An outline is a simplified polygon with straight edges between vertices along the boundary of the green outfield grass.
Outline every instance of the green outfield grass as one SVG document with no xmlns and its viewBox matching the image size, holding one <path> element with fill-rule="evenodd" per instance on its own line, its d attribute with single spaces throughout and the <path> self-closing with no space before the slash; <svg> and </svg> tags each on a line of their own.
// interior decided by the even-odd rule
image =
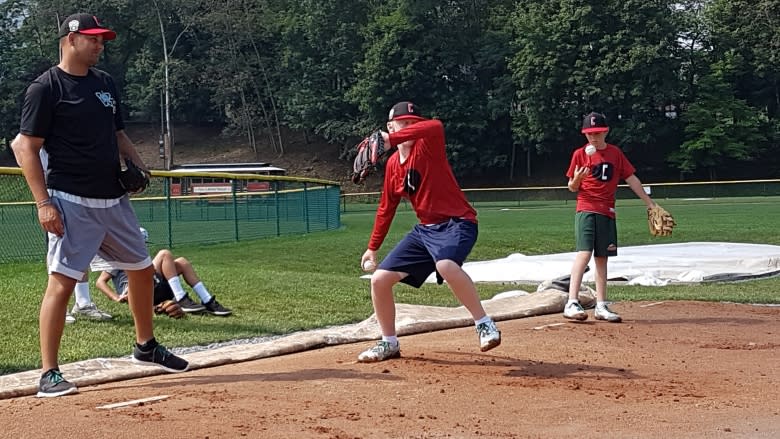
<svg viewBox="0 0 780 439">
<path fill-rule="evenodd" d="M 230 317 L 194 316 L 178 321 L 159 316 L 155 318 L 157 339 L 169 346 L 189 346 L 241 338 L 278 334 L 361 321 L 372 313 L 368 281 L 360 278 L 359 259 L 364 250 L 374 220 L 372 211 L 358 210 L 343 215 L 341 230 L 223 244 L 175 247 L 174 252 L 190 259 L 207 285 L 223 304 L 234 309 L 235 315 Z M 723 241 L 780 245 L 777 220 L 780 215 L 780 201 L 776 196 L 723 200 L 660 200 L 677 218 L 679 225 L 671 238 L 652 238 L 647 231 L 645 208 L 638 200 L 620 201 L 618 226 L 621 246 L 676 242 Z M 533 203 L 479 203 L 480 236 L 470 261 L 500 258 L 516 252 L 531 255 L 573 251 L 573 205 L 562 201 Z M 39 262 L 0 264 L 0 295 L 3 299 L 0 313 L 4 335 L 0 341 L 0 374 L 39 368 L 38 310 L 46 280 L 44 264 Z M 127 306 L 107 301 L 93 286 L 93 297 L 99 307 L 113 314 L 115 319 L 109 322 L 80 321 L 65 328 L 60 357 L 61 364 L 96 357 L 116 357 L 130 355 L 133 338 L 132 320 Z M 656 287 L 610 286 L 610 300 L 698 300 L 758 303 L 780 303 L 780 278 L 738 283 Z M 398 301 L 407 303 L 452 306 L 458 304 L 446 287 L 429 285 L 417 290 L 401 285 L 395 290 Z M 416 221 L 409 208 L 401 207 L 380 255 L 384 255 Z M 478 288 L 484 300 L 518 285 L 480 284 Z M 152 251 L 160 246 L 152 236 Z M 531 292 L 535 285 L 519 286 Z"/>
</svg>

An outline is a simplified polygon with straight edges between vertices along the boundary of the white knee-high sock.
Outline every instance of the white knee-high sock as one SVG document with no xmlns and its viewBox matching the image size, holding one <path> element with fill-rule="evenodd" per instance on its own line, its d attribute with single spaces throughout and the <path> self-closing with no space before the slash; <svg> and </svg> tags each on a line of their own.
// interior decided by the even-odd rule
<svg viewBox="0 0 780 439">
<path fill-rule="evenodd" d="M 177 301 L 182 299 L 186 295 L 186 291 L 182 288 L 181 282 L 178 275 L 167 280 L 168 283 L 172 290 Z"/>
<path fill-rule="evenodd" d="M 208 290 L 202 282 L 198 282 L 197 284 L 192 287 L 195 292 L 199 297 L 202 303 L 205 304 L 211 301 L 212 297 Z"/>
<path fill-rule="evenodd" d="M 92 303 L 89 290 L 89 283 L 86 281 L 82 282 L 77 282 L 74 289 L 75 297 L 76 304 L 81 308 L 85 307 Z"/>
</svg>

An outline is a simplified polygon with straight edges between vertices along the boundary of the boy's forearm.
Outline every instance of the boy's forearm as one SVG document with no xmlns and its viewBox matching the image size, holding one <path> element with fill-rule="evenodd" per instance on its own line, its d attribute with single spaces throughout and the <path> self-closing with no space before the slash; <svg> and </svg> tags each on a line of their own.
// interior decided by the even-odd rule
<svg viewBox="0 0 780 439">
<path fill-rule="evenodd" d="M 116 301 L 119 297 L 117 293 L 115 292 L 108 286 L 97 281 L 96 286 L 105 296 L 114 301 Z"/>
<path fill-rule="evenodd" d="M 655 205 L 655 203 L 645 191 L 643 186 L 640 180 L 634 175 L 633 175 L 626 179 L 626 182 L 632 190 L 641 200 L 645 202 L 646 206 L 649 208 Z"/>
</svg>

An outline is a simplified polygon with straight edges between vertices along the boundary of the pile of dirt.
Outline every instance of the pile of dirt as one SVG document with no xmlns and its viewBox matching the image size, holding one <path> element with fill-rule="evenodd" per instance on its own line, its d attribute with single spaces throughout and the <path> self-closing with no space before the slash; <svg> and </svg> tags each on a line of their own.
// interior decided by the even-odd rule
<svg viewBox="0 0 780 439">
<path fill-rule="evenodd" d="M 275 151 L 265 139 L 258 138 L 259 145 L 257 151 L 253 151 L 245 137 L 225 134 L 217 126 L 174 126 L 174 165 L 195 164 L 266 162 L 287 170 L 287 175 L 330 180 L 342 183 L 342 191 L 353 192 L 363 190 L 350 182 L 351 163 L 339 158 L 340 150 L 339 146 L 315 137 L 307 138 L 298 132 L 283 129 L 284 152 Z M 160 127 L 148 125 L 129 125 L 126 131 L 133 141 L 146 164 L 153 169 L 164 169 L 164 162 L 159 153 Z"/>
</svg>

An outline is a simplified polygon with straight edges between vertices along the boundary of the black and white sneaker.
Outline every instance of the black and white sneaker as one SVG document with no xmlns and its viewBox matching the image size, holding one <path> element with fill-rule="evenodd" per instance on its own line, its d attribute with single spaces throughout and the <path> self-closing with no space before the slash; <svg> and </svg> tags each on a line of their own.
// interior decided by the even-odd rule
<svg viewBox="0 0 780 439">
<path fill-rule="evenodd" d="M 139 364 L 156 366 L 160 367 L 168 372 L 175 373 L 184 372 L 189 369 L 189 363 L 185 360 L 175 355 L 169 351 L 161 344 L 157 344 L 155 347 L 148 351 L 143 351 L 136 345 L 133 352 L 133 362 Z"/>
<path fill-rule="evenodd" d="M 205 311 L 211 314 L 218 316 L 228 316 L 232 314 L 231 310 L 223 306 L 219 302 L 218 303 L 213 295 L 209 302 L 203 304 L 205 308 Z"/>
<path fill-rule="evenodd" d="M 197 303 L 190 298 L 189 295 L 185 295 L 182 299 L 177 301 L 183 312 L 188 313 L 196 313 L 204 311 L 206 309 L 204 305 Z"/>
<path fill-rule="evenodd" d="M 72 383 L 64 379 L 59 369 L 50 369 L 42 375 L 39 385 L 39 390 L 36 396 L 40 398 L 47 397 L 56 397 L 64 395 L 78 393 L 77 387 Z"/>
</svg>

